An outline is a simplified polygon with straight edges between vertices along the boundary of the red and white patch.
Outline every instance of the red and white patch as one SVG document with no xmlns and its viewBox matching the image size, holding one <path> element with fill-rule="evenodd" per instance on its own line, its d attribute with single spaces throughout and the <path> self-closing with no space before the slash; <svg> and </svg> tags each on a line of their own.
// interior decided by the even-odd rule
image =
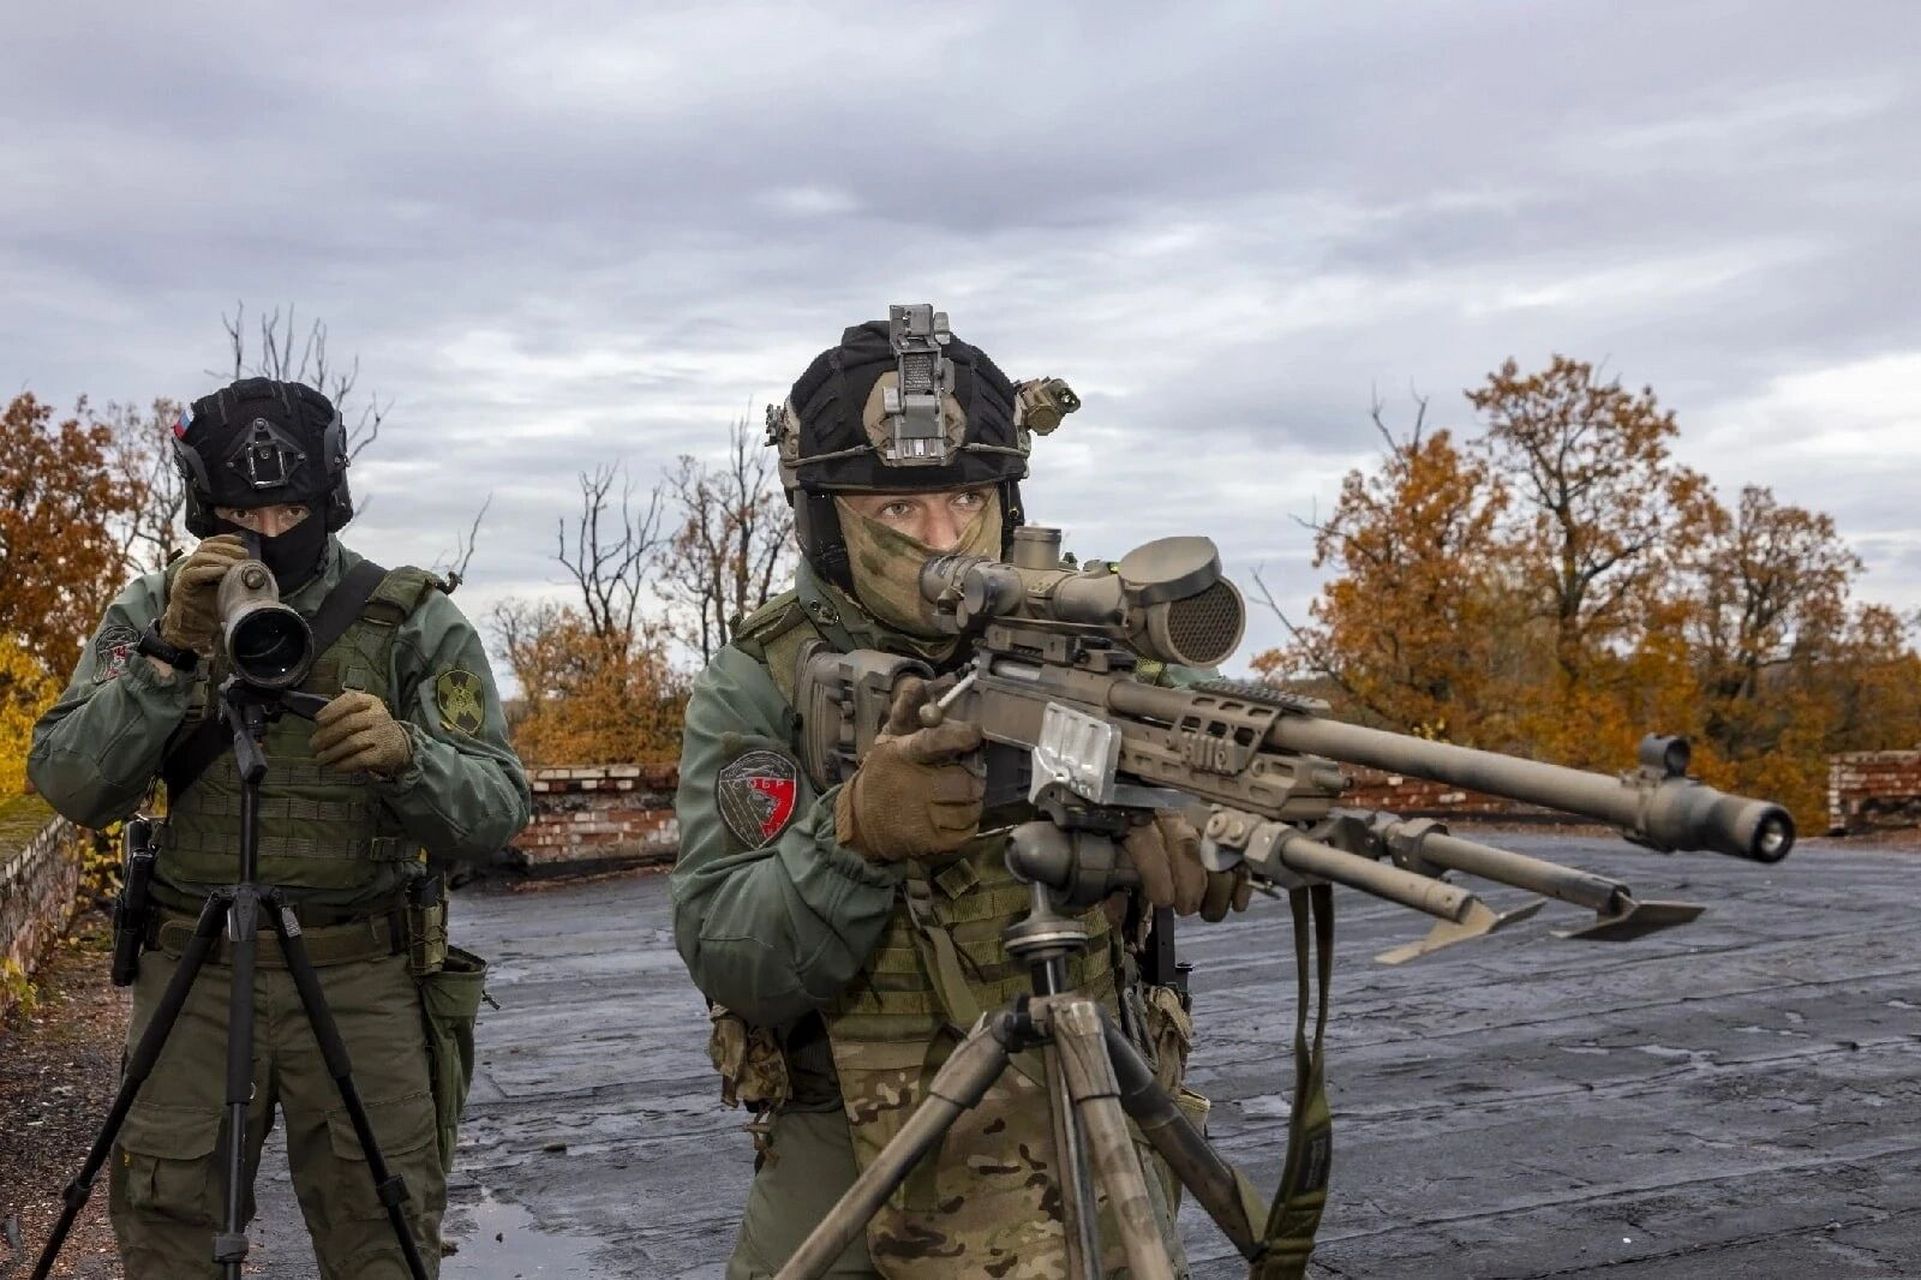
<svg viewBox="0 0 1921 1280">
<path fill-rule="evenodd" d="M 94 683 L 104 683 L 120 676 L 135 653 L 140 634 L 130 626 L 120 623 L 112 623 L 102 628 L 93 642 Z"/>
<path fill-rule="evenodd" d="M 777 837 L 794 819 L 799 797 L 799 771 L 796 762 L 782 753 L 769 750 L 754 750 L 741 754 L 722 769 L 716 783 L 716 802 L 722 817 L 731 832 L 748 847 L 760 847 Z"/>
</svg>

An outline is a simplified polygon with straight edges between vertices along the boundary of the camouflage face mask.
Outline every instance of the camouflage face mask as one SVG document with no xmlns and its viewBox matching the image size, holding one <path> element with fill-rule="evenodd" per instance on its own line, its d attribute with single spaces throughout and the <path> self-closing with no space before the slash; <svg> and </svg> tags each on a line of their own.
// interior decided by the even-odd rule
<svg viewBox="0 0 1921 1280">
<path fill-rule="evenodd" d="M 849 555 L 856 598 L 878 621 L 911 637 L 940 639 L 943 633 L 935 626 L 931 607 L 922 600 L 918 585 L 919 572 L 925 560 L 937 553 L 936 549 L 884 523 L 858 513 L 841 497 L 835 501 Z M 999 558 L 1002 550 L 1002 524 L 998 494 L 988 494 L 988 502 L 966 527 L 953 553 Z"/>
</svg>

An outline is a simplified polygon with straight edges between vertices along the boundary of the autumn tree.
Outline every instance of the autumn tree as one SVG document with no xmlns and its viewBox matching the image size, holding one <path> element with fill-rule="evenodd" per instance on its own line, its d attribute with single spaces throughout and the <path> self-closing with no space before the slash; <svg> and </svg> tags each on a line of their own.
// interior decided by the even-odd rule
<svg viewBox="0 0 1921 1280">
<path fill-rule="evenodd" d="M 28 729 L 67 677 L 121 579 L 122 548 L 115 526 L 129 511 L 128 499 L 115 482 L 112 432 L 81 412 L 56 423 L 51 407 L 24 392 L 9 402 L 0 418 L 0 787 L 16 791 L 22 783 Z"/>
<path fill-rule="evenodd" d="M 670 761 L 677 757 L 687 680 L 674 670 L 662 645 L 647 634 L 626 645 L 611 645 L 595 634 L 583 611 L 576 606 L 508 600 L 495 608 L 492 620 L 522 695 L 509 724 L 512 740 L 523 759 L 533 765 L 628 763 Z"/>
<path fill-rule="evenodd" d="M 670 625 L 675 638 L 699 652 L 703 663 L 730 640 L 734 623 L 762 605 L 785 577 L 795 555 L 792 513 L 781 493 L 773 460 L 742 419 L 731 427 L 728 457 L 718 466 L 684 455 L 667 480 L 667 490 L 678 523 L 658 557 L 662 584 L 671 599 Z"/>
<path fill-rule="evenodd" d="M 1683 555 L 1704 533 L 1712 498 L 1703 477 L 1673 460 L 1670 449 L 1679 429 L 1674 414 L 1662 408 L 1649 387 L 1633 393 L 1588 363 L 1556 354 L 1544 370 L 1523 374 L 1511 359 L 1466 397 L 1486 425 L 1480 446 L 1516 495 L 1502 530 L 1509 570 L 1525 601 L 1530 624 L 1546 627 L 1552 643 L 1535 654 L 1537 669 L 1524 678 L 1525 691 L 1517 700 L 1516 735 L 1534 748 L 1568 763 L 1601 766 L 1623 758 L 1641 731 L 1625 716 L 1632 674 L 1623 660 L 1648 632 Z"/>
<path fill-rule="evenodd" d="M 40 715 L 56 698 L 63 683 L 13 635 L 0 633 L 0 800 L 25 790 L 25 762 L 31 746 L 31 729 Z"/>
<path fill-rule="evenodd" d="M 1584 363 L 1557 356 L 1545 371 L 1523 375 L 1511 360 L 1467 398 L 1485 419 L 1485 435 L 1460 447 L 1446 431 L 1392 437 L 1376 468 L 1348 474 L 1332 517 L 1316 527 L 1316 564 L 1333 572 L 1287 646 L 1255 659 L 1270 679 L 1309 679 L 1344 702 L 1344 710 L 1402 729 L 1602 770 L 1623 765 L 1644 731 L 1683 732 L 1695 741 L 1695 770 L 1709 782 L 1779 799 L 1807 826 L 1821 823 L 1829 754 L 1921 744 L 1921 667 L 1904 618 L 1852 596 L 1862 566 L 1829 516 L 1779 502 L 1767 489 L 1748 487 L 1729 510 L 1701 477 L 1671 459 L 1678 424 L 1647 389 L 1631 394 Z"/>
<path fill-rule="evenodd" d="M 1458 447 L 1448 430 L 1428 431 L 1426 401 L 1418 399 L 1413 427 L 1399 436 L 1387 425 L 1377 402 L 1370 418 L 1385 447 L 1374 470 L 1348 472 L 1332 513 L 1325 521 L 1312 522 L 1315 567 L 1333 572 L 1300 626 L 1275 609 L 1291 633 L 1288 646 L 1256 656 L 1254 668 L 1268 678 L 1302 677 L 1329 685 L 1348 710 L 1390 727 L 1475 741 L 1480 720 L 1494 707 L 1485 690 L 1497 668 L 1498 619 L 1510 595 L 1501 579 L 1497 529 L 1509 497 L 1485 457 Z"/>
<path fill-rule="evenodd" d="M 51 408 L 27 392 L 13 398 L 0 418 L 0 585 L 0 635 L 17 637 L 22 647 L 48 670 L 65 677 L 121 581 L 123 558 L 114 524 L 129 512 L 129 501 L 115 480 L 112 431 L 77 415 L 56 423 Z"/>
<path fill-rule="evenodd" d="M 1805 814 L 1819 809 L 1825 788 L 1826 756 L 1834 752 L 1914 745 L 1921 740 L 1921 672 L 1901 620 L 1884 607 L 1854 604 L 1850 596 L 1863 564 L 1842 540 L 1831 517 L 1779 502 L 1768 489 L 1748 486 L 1733 511 L 1713 505 L 1708 536 L 1694 552 L 1679 590 L 1688 661 L 1696 678 L 1696 738 L 1707 751 L 1706 768 L 1720 771 L 1727 782 L 1779 797 Z"/>
<path fill-rule="evenodd" d="M 1643 607 L 1672 565 L 1667 556 L 1688 521 L 1699 517 L 1705 480 L 1671 459 L 1671 445 L 1679 430 L 1673 413 L 1661 409 L 1651 389 L 1629 393 L 1617 379 L 1602 380 L 1591 364 L 1556 355 L 1545 370 L 1523 375 L 1511 359 L 1466 398 L 1487 422 L 1482 444 L 1495 467 L 1519 492 L 1508 531 L 1518 552 L 1517 569 L 1534 610 L 1554 627 L 1554 660 L 1567 681 L 1588 675 L 1587 657 L 1632 636 L 1643 619 Z"/>
<path fill-rule="evenodd" d="M 178 401 L 158 397 L 145 407 L 111 402 L 92 419 L 108 429 L 112 442 L 110 453 L 115 480 L 128 506 L 115 526 L 122 546 L 124 574 L 129 577 L 161 569 L 189 546 L 190 538 L 183 524 L 185 487 L 172 453 L 173 431 L 185 411 Z"/>
<path fill-rule="evenodd" d="M 663 633 L 651 623 L 643 606 L 650 602 L 648 568 L 660 546 L 661 496 L 657 489 L 642 502 L 625 467 L 615 463 L 579 475 L 580 508 L 575 519 L 558 521 L 555 558 L 574 585 L 575 599 L 566 603 L 507 601 L 496 607 L 492 619 L 522 692 L 522 703 L 510 728 L 517 748 L 530 763 L 551 765 L 667 760 L 677 753 L 685 683 L 673 669 Z"/>
</svg>

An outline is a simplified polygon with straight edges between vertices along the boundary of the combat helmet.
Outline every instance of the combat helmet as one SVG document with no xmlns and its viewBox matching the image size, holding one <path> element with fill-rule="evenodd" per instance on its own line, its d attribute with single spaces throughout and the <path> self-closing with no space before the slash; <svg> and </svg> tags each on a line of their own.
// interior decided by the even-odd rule
<svg viewBox="0 0 1921 1280">
<path fill-rule="evenodd" d="M 931 491 L 992 485 L 1000 493 L 1004 556 L 1023 517 L 1018 483 L 1027 475 L 1032 436 L 1052 431 L 1080 403 L 1066 383 L 1054 378 L 1013 384 L 985 353 L 951 334 L 947 315 L 926 304 L 890 306 L 889 317 L 846 328 L 838 345 L 819 354 L 794 384 L 785 403 L 768 409 L 768 443 L 777 448 L 782 486 L 794 513 L 801 553 L 828 581 L 852 591 L 848 554 L 833 496 L 846 493 Z"/>
<path fill-rule="evenodd" d="M 283 591 L 298 587 L 322 568 L 329 535 L 346 525 L 354 513 L 346 472 L 349 461 L 345 428 L 337 409 L 325 395 L 301 383 L 249 377 L 193 402 L 189 415 L 174 426 L 173 458 L 184 484 L 184 524 L 197 537 L 243 531 L 218 516 L 218 507 L 245 509 L 287 503 L 309 504 L 310 516 L 277 537 L 257 538 L 257 554 L 269 566 Z"/>
</svg>

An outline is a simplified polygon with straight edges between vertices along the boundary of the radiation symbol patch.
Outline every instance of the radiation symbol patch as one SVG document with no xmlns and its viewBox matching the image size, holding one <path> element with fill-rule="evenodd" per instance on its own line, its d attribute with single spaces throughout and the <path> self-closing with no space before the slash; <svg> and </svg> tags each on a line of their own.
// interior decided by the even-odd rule
<svg viewBox="0 0 1921 1280">
<path fill-rule="evenodd" d="M 120 676 L 136 650 L 140 634 L 130 626 L 123 623 L 115 623 L 102 628 L 93 643 L 95 668 L 93 678 L 96 683 L 104 683 Z"/>
<path fill-rule="evenodd" d="M 771 750 L 751 750 L 739 756 L 722 769 L 716 783 L 716 801 L 721 814 L 730 831 L 750 849 L 771 841 L 792 822 L 798 802 L 798 767 L 790 757 Z"/>
<path fill-rule="evenodd" d="M 443 727 L 471 736 L 479 733 L 485 722 L 484 685 L 476 673 L 455 667 L 439 675 L 435 683 L 436 702 Z"/>
</svg>

